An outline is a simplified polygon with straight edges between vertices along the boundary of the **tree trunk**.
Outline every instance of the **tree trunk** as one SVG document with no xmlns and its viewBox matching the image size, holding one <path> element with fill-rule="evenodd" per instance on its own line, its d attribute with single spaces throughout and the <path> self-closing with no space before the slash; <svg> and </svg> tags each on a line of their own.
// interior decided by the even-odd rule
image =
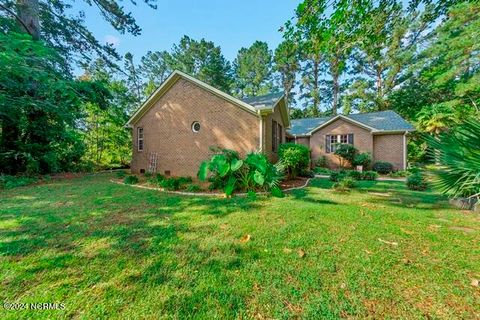
<svg viewBox="0 0 480 320">
<path fill-rule="evenodd" d="M 320 113 L 319 104 L 319 94 L 318 90 L 319 84 L 318 86 L 319 76 L 319 58 L 318 60 L 316 56 L 313 61 L 313 74 L 314 78 L 313 87 L 314 94 L 313 99 L 313 116 L 318 117 Z"/>
<path fill-rule="evenodd" d="M 40 33 L 39 10 L 39 5 L 38 0 L 17 0 L 17 12 L 18 16 L 22 23 L 20 23 L 20 27 L 26 31 L 27 33 L 31 35 L 34 40 L 40 40 Z"/>
<path fill-rule="evenodd" d="M 334 60 L 332 63 L 331 69 L 331 73 L 333 84 L 333 98 L 332 113 L 333 115 L 337 115 L 338 110 L 338 97 L 340 89 L 339 80 L 338 64 L 338 60 Z"/>
</svg>

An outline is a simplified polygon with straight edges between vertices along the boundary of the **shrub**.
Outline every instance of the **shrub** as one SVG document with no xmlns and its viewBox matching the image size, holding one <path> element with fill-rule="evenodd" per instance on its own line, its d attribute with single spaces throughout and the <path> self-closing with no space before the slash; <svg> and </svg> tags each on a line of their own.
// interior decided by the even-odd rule
<svg viewBox="0 0 480 320">
<path fill-rule="evenodd" d="M 147 170 L 144 174 L 144 177 L 149 178 L 153 176 L 152 172 L 148 171 Z"/>
<path fill-rule="evenodd" d="M 314 178 L 315 176 L 315 174 L 312 170 L 304 169 L 302 170 L 301 171 L 299 175 L 302 177 L 309 178 Z"/>
<path fill-rule="evenodd" d="M 172 178 L 165 179 L 160 182 L 160 186 L 165 189 L 168 190 L 172 191 L 179 190 L 180 186 L 180 179 L 178 178 Z"/>
<path fill-rule="evenodd" d="M 316 167 L 312 170 L 317 174 L 326 175 L 330 175 L 332 172 L 333 171 L 327 168 Z"/>
<path fill-rule="evenodd" d="M 333 188 L 338 191 L 347 191 L 355 187 L 355 181 L 353 178 L 349 177 L 346 177 L 341 180 L 333 184 Z"/>
<path fill-rule="evenodd" d="M 427 184 L 422 174 L 418 172 L 411 175 L 407 178 L 406 184 L 408 189 L 413 190 L 419 191 L 423 191 L 427 189 Z"/>
<path fill-rule="evenodd" d="M 116 177 L 119 178 L 124 178 L 126 175 L 127 174 L 126 171 L 122 170 L 116 172 Z"/>
<path fill-rule="evenodd" d="M 356 180 L 361 180 L 363 179 L 363 175 L 362 172 L 353 170 L 349 170 L 348 172 L 347 170 L 346 176 L 352 178 Z"/>
<path fill-rule="evenodd" d="M 357 155 L 358 151 L 353 145 L 349 144 L 340 144 L 335 151 L 334 154 L 340 158 L 340 165 L 345 168 L 345 161 L 350 162 L 348 163 L 353 164 L 356 155 Z"/>
<path fill-rule="evenodd" d="M 365 171 L 363 172 L 362 173 L 362 180 L 367 180 L 372 181 L 377 179 L 378 177 L 378 173 L 374 171 Z"/>
<path fill-rule="evenodd" d="M 155 177 L 156 181 L 159 182 L 163 181 L 165 178 L 165 176 L 159 173 L 157 173 Z"/>
<path fill-rule="evenodd" d="M 258 188 L 271 191 L 275 189 L 279 189 L 279 182 L 283 179 L 284 167 L 281 161 L 275 165 L 271 164 L 265 155 L 260 153 L 251 153 L 243 160 L 239 159 L 238 153 L 234 151 L 226 149 L 221 149 L 218 154 L 213 155 L 211 159 L 203 162 L 199 169 L 198 176 L 201 181 L 210 180 L 209 190 L 219 189 L 223 189 L 226 195 L 229 196 L 239 189 L 243 189 L 248 191 L 257 189 Z"/>
<path fill-rule="evenodd" d="M 406 177 L 411 174 L 410 173 L 410 172 L 403 170 L 400 170 L 392 172 L 389 173 L 389 177 L 395 178 Z"/>
<path fill-rule="evenodd" d="M 192 183 L 192 178 L 190 177 L 179 177 L 178 179 L 180 184 L 183 185 L 183 184 L 187 184 Z"/>
<path fill-rule="evenodd" d="M 304 169 L 308 168 L 310 161 L 310 149 L 304 145 L 291 143 L 280 144 L 278 152 L 279 158 L 285 167 L 288 177 L 294 178 Z"/>
<path fill-rule="evenodd" d="M 326 156 L 323 156 L 319 157 L 319 158 L 315 160 L 315 166 L 318 167 L 322 168 L 326 168 L 327 166 L 328 165 Z"/>
<path fill-rule="evenodd" d="M 131 176 L 126 176 L 124 180 L 124 183 L 127 184 L 132 185 L 138 183 L 139 181 L 138 177 L 134 175 L 129 175 Z"/>
<path fill-rule="evenodd" d="M 334 182 L 337 182 L 345 178 L 347 174 L 347 172 L 343 170 L 339 171 L 332 171 L 330 175 L 329 179 Z"/>
<path fill-rule="evenodd" d="M 393 171 L 393 166 L 391 163 L 382 161 L 378 161 L 374 163 L 372 169 L 377 172 L 381 174 L 387 174 Z"/>
<path fill-rule="evenodd" d="M 368 153 L 360 153 L 355 156 L 353 161 L 353 165 L 358 166 L 362 165 L 364 169 L 366 169 L 370 167 L 372 160 L 372 158 L 370 154 Z"/>
<path fill-rule="evenodd" d="M 0 188 L 9 189 L 25 186 L 29 185 L 38 181 L 38 179 L 33 177 L 22 176 L 0 175 Z"/>
<path fill-rule="evenodd" d="M 201 187 L 195 184 L 189 184 L 188 186 L 187 184 L 186 191 L 191 192 L 200 192 L 202 190 Z"/>
</svg>

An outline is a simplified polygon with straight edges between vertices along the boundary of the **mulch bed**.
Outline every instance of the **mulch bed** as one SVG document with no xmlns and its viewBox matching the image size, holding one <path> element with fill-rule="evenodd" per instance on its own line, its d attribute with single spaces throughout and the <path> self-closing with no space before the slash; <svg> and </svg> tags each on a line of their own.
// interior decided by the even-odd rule
<svg viewBox="0 0 480 320">
<path fill-rule="evenodd" d="M 298 177 L 295 179 L 282 181 L 280 184 L 280 187 L 282 190 L 290 188 L 299 187 L 303 186 L 306 182 L 308 179 L 309 178 Z"/>
</svg>

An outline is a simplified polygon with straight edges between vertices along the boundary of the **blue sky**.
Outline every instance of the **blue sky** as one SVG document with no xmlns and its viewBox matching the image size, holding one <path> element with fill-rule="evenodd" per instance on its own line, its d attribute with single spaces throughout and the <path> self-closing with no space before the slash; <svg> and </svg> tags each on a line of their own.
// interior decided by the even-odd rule
<svg viewBox="0 0 480 320">
<path fill-rule="evenodd" d="M 227 1 L 215 0 L 201 1 L 187 0 L 183 1 L 167 0 L 157 0 L 158 10 L 152 9 L 139 0 L 137 6 L 130 5 L 130 1 L 126 0 L 121 3 L 127 10 L 132 12 L 142 30 L 142 34 L 136 37 L 126 34 L 121 34 L 117 32 L 101 17 L 97 8 L 88 7 L 82 2 L 76 2 L 74 9 L 85 10 L 87 26 L 100 41 L 113 43 L 121 54 L 128 52 L 133 53 L 137 62 L 147 51 L 170 50 L 173 44 L 177 43 L 184 34 L 196 39 L 205 38 L 220 46 L 224 56 L 232 62 L 240 48 L 249 46 L 256 40 L 266 41 L 272 51 L 282 39 L 282 35 L 278 30 L 286 21 L 292 17 L 299 1 L 279 0 L 259 0 Z"/>
</svg>

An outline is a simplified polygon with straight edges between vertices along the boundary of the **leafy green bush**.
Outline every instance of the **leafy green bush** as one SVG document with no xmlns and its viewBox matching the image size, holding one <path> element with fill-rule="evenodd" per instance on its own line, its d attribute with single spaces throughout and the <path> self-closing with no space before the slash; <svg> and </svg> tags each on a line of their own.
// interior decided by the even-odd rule
<svg viewBox="0 0 480 320">
<path fill-rule="evenodd" d="M 308 167 L 310 163 L 310 149 L 304 145 L 291 143 L 280 144 L 278 152 L 279 158 L 285 167 L 288 177 L 293 178 L 300 174 L 300 172 Z"/>
<path fill-rule="evenodd" d="M 347 176 L 347 172 L 345 170 L 342 170 L 338 171 L 332 171 L 330 175 L 329 179 L 334 182 L 337 182 L 343 179 Z"/>
<path fill-rule="evenodd" d="M 471 197 L 477 195 L 476 198 L 479 199 L 480 189 L 480 122 L 477 117 L 464 122 L 453 130 L 440 134 L 437 138 L 429 136 L 425 136 L 430 149 L 430 155 L 442 166 L 434 172 L 434 178 L 433 185 L 442 192 L 452 197 Z"/>
<path fill-rule="evenodd" d="M 179 177 L 178 179 L 180 184 L 182 185 L 192 183 L 192 178 L 188 176 L 189 177 Z"/>
<path fill-rule="evenodd" d="M 163 180 L 159 183 L 161 187 L 167 190 L 174 191 L 179 190 L 180 188 L 180 180 L 181 179 L 172 177 L 172 178 L 165 179 Z"/>
<path fill-rule="evenodd" d="M 348 172 L 347 170 L 346 176 L 352 178 L 356 180 L 361 180 L 363 179 L 363 175 L 362 172 L 353 170 L 349 170 Z"/>
<path fill-rule="evenodd" d="M 377 172 L 381 174 L 387 174 L 393 171 L 393 166 L 391 163 L 383 161 L 378 161 L 374 163 L 372 169 Z"/>
<path fill-rule="evenodd" d="M 399 171 L 395 171 L 388 173 L 389 177 L 396 178 L 406 177 L 411 174 L 409 173 L 411 172 L 404 170 L 397 170 Z"/>
<path fill-rule="evenodd" d="M 334 154 L 340 158 L 340 165 L 344 168 L 346 164 L 345 162 L 346 160 L 349 164 L 353 164 L 356 155 L 357 155 L 358 151 L 353 145 L 349 144 L 340 144 L 335 151 Z"/>
<path fill-rule="evenodd" d="M 328 165 L 326 156 L 320 156 L 319 158 L 315 160 L 315 166 L 318 167 L 322 168 L 326 168 L 327 166 Z"/>
<path fill-rule="evenodd" d="M 307 178 L 314 178 L 315 176 L 315 175 L 314 171 L 306 169 L 302 169 L 299 175 L 299 176 Z"/>
<path fill-rule="evenodd" d="M 149 178 L 153 176 L 152 172 L 148 171 L 147 170 L 144 174 L 145 179 L 146 178 Z"/>
<path fill-rule="evenodd" d="M 366 180 L 373 181 L 377 179 L 378 177 L 378 173 L 374 171 L 363 171 L 362 174 L 362 180 Z"/>
<path fill-rule="evenodd" d="M 355 179 L 354 179 L 350 177 L 344 177 L 344 178 L 337 182 L 333 184 L 333 188 L 338 191 L 347 191 L 355 187 Z"/>
<path fill-rule="evenodd" d="M 124 179 L 124 183 L 127 184 L 131 185 L 136 184 L 140 181 L 139 180 L 138 177 L 134 175 L 129 175 L 131 176 L 126 176 Z"/>
<path fill-rule="evenodd" d="M 189 184 L 188 186 L 187 184 L 186 191 L 191 192 L 198 192 L 202 191 L 201 187 L 199 185 L 193 184 Z"/>
<path fill-rule="evenodd" d="M 423 176 L 420 172 L 418 172 L 411 175 L 407 178 L 406 184 L 408 189 L 413 190 L 421 191 L 426 190 L 428 186 Z"/>
<path fill-rule="evenodd" d="M 370 154 L 371 153 L 360 153 L 354 156 L 353 165 L 358 166 L 362 165 L 364 169 L 368 169 L 370 166 L 372 162 L 372 158 Z"/>
<path fill-rule="evenodd" d="M 126 171 L 122 170 L 116 172 L 116 177 L 122 179 L 120 178 L 124 178 L 126 175 L 127 174 Z"/>
<path fill-rule="evenodd" d="M 333 171 L 327 168 L 316 167 L 312 170 L 317 174 L 324 175 L 330 175 L 332 172 Z"/>
<path fill-rule="evenodd" d="M 237 152 L 227 149 L 219 149 L 217 154 L 213 155 L 211 159 L 203 162 L 200 166 L 198 176 L 201 181 L 210 181 L 209 190 L 223 189 L 227 196 L 232 195 L 235 191 L 240 190 L 252 191 L 259 188 L 265 190 L 271 190 L 279 188 L 279 183 L 283 177 L 284 168 L 281 162 L 274 165 L 270 163 L 265 155 L 260 153 L 252 153 L 248 154 L 245 160 L 241 160 Z"/>
<path fill-rule="evenodd" d="M 32 184 L 38 181 L 38 179 L 33 177 L 22 176 L 0 175 L 0 188 L 9 189 L 25 186 Z"/>
</svg>

